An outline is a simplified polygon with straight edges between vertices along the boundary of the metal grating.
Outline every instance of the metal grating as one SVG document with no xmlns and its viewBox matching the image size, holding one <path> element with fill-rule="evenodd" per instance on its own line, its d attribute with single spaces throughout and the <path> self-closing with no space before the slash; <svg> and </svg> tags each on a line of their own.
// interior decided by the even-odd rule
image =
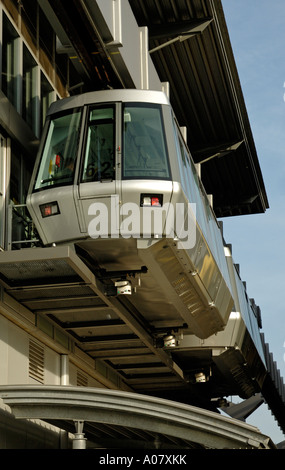
<svg viewBox="0 0 285 470">
<path fill-rule="evenodd" d="M 21 280 L 34 279 L 38 276 L 46 278 L 59 277 L 64 275 L 66 277 L 74 276 L 74 272 L 71 267 L 67 264 L 65 260 L 42 260 L 38 261 L 30 261 L 18 263 L 8 264 L 2 267 L 1 271 L 6 278 L 17 280 Z"/>
<path fill-rule="evenodd" d="M 44 383 L 44 348 L 36 342 L 30 339 L 29 342 L 29 377 L 33 379 L 42 384 Z"/>
<path fill-rule="evenodd" d="M 77 386 L 87 387 L 88 385 L 88 378 L 85 374 L 78 370 L 77 371 Z"/>
</svg>

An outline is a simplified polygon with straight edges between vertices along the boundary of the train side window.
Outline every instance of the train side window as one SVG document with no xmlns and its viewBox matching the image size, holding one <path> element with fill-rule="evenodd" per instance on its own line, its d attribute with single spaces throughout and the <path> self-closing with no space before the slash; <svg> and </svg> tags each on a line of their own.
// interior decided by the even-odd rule
<svg viewBox="0 0 285 470">
<path fill-rule="evenodd" d="M 124 144 L 123 149 L 123 179 L 138 179 L 142 178 L 161 179 L 170 179 L 170 174 L 165 139 L 165 135 L 160 106 L 149 105 L 127 104 L 124 109 L 124 121 L 123 130 L 124 134 L 123 139 Z"/>
<path fill-rule="evenodd" d="M 182 138 L 175 120 L 173 125 L 174 125 L 176 145 L 177 151 L 180 176 L 182 187 L 189 200 L 191 201 L 195 200 L 195 195 L 194 180 L 196 172 L 192 165 L 192 161 L 187 149 Z"/>
<path fill-rule="evenodd" d="M 114 157 L 115 159 L 114 124 L 114 107 L 94 108 L 90 110 L 88 124 L 86 139 L 85 150 L 84 163 L 81 182 L 91 182 L 105 180 L 113 180 L 115 176 Z"/>
<path fill-rule="evenodd" d="M 71 184 L 73 180 L 75 161 L 77 156 L 80 130 L 81 115 L 81 111 L 74 110 L 67 114 L 56 116 L 50 120 L 49 126 L 35 185 L 35 189 L 44 189 L 51 186 Z"/>
</svg>

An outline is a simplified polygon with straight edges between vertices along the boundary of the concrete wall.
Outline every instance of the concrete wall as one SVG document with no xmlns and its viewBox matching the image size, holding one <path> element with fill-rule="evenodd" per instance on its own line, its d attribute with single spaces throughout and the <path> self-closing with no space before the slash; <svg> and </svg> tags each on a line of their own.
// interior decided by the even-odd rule
<svg viewBox="0 0 285 470">
<path fill-rule="evenodd" d="M 68 354 L 62 355 L 36 338 L 4 316 L 0 313 L 0 385 L 20 385 L 33 384 L 58 385 L 63 384 L 67 385 L 95 387 L 103 387 L 100 383 L 83 370 L 70 360 Z M 71 436 L 65 432 L 40 420 L 16 420 L 8 406 L 4 405 L 0 398 L 0 449 L 44 449 L 71 448 Z M 37 348 L 43 360 L 43 369 L 39 366 L 38 371 L 36 363 L 31 369 L 31 346 Z M 67 369 L 66 383 L 62 382 L 63 368 L 62 357 L 66 357 Z M 39 376 L 39 381 L 33 377 L 33 373 Z M 82 360 L 78 353 L 78 361 Z"/>
</svg>

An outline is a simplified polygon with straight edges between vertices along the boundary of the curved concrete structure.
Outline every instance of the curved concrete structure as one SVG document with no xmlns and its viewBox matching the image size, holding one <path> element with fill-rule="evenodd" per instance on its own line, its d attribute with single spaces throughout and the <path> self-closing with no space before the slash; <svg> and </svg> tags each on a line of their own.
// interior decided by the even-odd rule
<svg viewBox="0 0 285 470">
<path fill-rule="evenodd" d="M 243 422 L 195 407 L 178 403 L 171 401 L 123 391 L 95 388 L 60 386 L 22 386 L 1 386 L 0 391 L 0 396 L 11 409 L 16 418 L 27 419 L 42 419 L 54 424 L 59 424 L 69 430 L 71 421 L 75 424 L 75 436 L 82 442 L 85 438 L 83 432 L 88 428 L 88 439 L 92 441 L 92 433 L 90 425 L 96 423 L 96 439 L 98 442 L 98 430 L 104 432 L 104 426 L 107 425 L 116 431 L 120 430 L 124 435 L 128 434 L 131 446 L 134 439 L 133 431 L 138 439 L 138 434 L 142 433 L 144 441 L 153 442 L 155 438 L 161 441 L 170 440 L 178 448 L 239 449 L 271 449 L 275 447 L 270 438 L 261 434 L 258 429 Z"/>
</svg>

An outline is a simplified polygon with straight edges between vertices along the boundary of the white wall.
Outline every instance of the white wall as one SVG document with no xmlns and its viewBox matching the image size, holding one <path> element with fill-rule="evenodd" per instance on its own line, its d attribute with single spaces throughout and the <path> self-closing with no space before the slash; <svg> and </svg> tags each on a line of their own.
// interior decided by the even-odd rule
<svg viewBox="0 0 285 470">
<path fill-rule="evenodd" d="M 15 325 L 7 319 L 0 315 L 0 385 L 6 385 L 27 384 L 37 383 L 39 382 L 29 376 L 29 340 L 33 338 L 24 330 Z M 32 339 L 38 344 L 43 347 L 44 353 L 44 384 L 56 385 L 60 385 L 60 355 L 51 349 L 42 344 L 39 341 Z"/>
</svg>

